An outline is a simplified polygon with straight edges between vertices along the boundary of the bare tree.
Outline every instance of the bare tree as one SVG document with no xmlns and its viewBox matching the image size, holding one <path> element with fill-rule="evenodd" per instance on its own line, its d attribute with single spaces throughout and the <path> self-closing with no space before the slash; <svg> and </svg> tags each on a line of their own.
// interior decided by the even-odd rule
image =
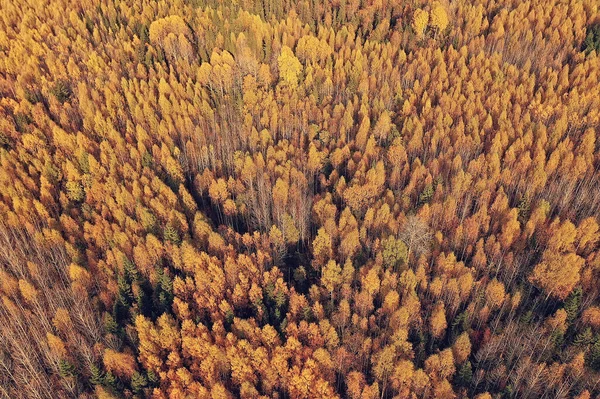
<svg viewBox="0 0 600 399">
<path fill-rule="evenodd" d="M 408 247 L 408 254 L 407 258 L 410 259 L 411 252 L 418 258 L 420 255 L 428 253 L 431 247 L 432 235 L 430 228 L 425 222 L 415 215 L 410 215 L 400 230 L 399 237 Z"/>
</svg>

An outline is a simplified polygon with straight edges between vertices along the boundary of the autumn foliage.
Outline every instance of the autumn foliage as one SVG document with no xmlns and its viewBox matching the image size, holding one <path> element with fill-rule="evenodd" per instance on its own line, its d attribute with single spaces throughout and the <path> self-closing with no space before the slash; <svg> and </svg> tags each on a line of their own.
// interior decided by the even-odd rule
<svg viewBox="0 0 600 399">
<path fill-rule="evenodd" d="M 201 0 L 39 1 L 12 0 L 0 5 L 0 398 L 207 398 L 341 398 L 364 399 L 403 398 L 591 398 L 600 395 L 600 140 L 600 6 L 596 0 L 414 1 Z"/>
</svg>

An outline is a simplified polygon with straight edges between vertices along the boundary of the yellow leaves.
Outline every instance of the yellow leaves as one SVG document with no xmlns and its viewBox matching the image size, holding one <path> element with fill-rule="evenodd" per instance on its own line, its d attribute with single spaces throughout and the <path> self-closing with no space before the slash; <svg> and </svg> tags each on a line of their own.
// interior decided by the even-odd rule
<svg viewBox="0 0 600 399">
<path fill-rule="evenodd" d="M 332 293 L 341 282 L 342 280 L 342 270 L 339 264 L 333 260 L 330 260 L 322 269 L 321 281 L 322 285 L 326 288 L 328 292 Z"/>
<path fill-rule="evenodd" d="M 165 163 L 165 168 L 168 173 L 175 183 L 180 183 L 184 181 L 184 176 L 182 168 L 180 163 L 171 156 L 169 154 L 164 161 Z"/>
<path fill-rule="evenodd" d="M 430 25 L 439 31 L 445 30 L 448 25 L 448 17 L 445 8 L 441 4 L 436 2 L 432 8 L 430 16 Z"/>
<path fill-rule="evenodd" d="M 286 205 L 288 200 L 289 186 L 288 182 L 280 178 L 278 178 L 273 188 L 272 193 L 274 206 L 279 210 L 283 209 Z"/>
<path fill-rule="evenodd" d="M 333 50 L 329 44 L 324 40 L 320 40 L 316 37 L 311 35 L 305 35 L 300 38 L 297 45 L 296 52 L 299 58 L 304 61 L 321 62 L 328 58 L 333 52 Z"/>
<path fill-rule="evenodd" d="M 251 182 L 256 178 L 257 172 L 257 168 L 251 156 L 250 155 L 246 155 L 244 159 L 243 168 L 242 166 L 241 175 L 242 179 L 247 182 Z"/>
<path fill-rule="evenodd" d="M 300 234 L 298 230 L 295 225 L 294 219 L 287 213 L 285 213 L 282 218 L 282 231 L 284 235 L 285 241 L 289 244 L 293 244 L 297 242 L 300 238 Z"/>
<path fill-rule="evenodd" d="M 209 189 L 209 195 L 212 200 L 217 203 L 222 203 L 228 198 L 229 194 L 225 180 L 220 177 L 217 181 L 213 180 L 210 184 Z"/>
<path fill-rule="evenodd" d="M 363 289 L 367 292 L 368 295 L 372 297 L 374 295 L 379 292 L 380 288 L 381 281 L 379 277 L 379 270 L 376 268 L 371 268 L 363 279 L 362 282 Z"/>
<path fill-rule="evenodd" d="M 249 348 L 244 348 L 241 344 L 236 347 L 232 347 L 228 348 L 227 353 L 229 359 L 231 371 L 231 375 L 233 382 L 237 385 L 241 385 L 245 381 L 256 383 L 256 377 L 253 371 L 248 357 L 246 352 Z"/>
<path fill-rule="evenodd" d="M 313 253 L 315 260 L 322 264 L 328 260 L 329 260 L 332 255 L 332 242 L 331 237 L 324 228 L 320 228 L 317 233 L 317 235 L 313 241 Z"/>
<path fill-rule="evenodd" d="M 280 78 L 284 84 L 288 86 L 292 89 L 295 89 L 298 85 L 298 81 L 299 77 L 303 70 L 302 65 L 289 47 L 283 46 L 280 54 L 277 59 L 279 70 Z"/>
<path fill-rule="evenodd" d="M 307 164 L 307 168 L 311 173 L 315 173 L 321 170 L 325 156 L 325 154 L 319 151 L 312 141 L 309 146 Z"/>
<path fill-rule="evenodd" d="M 392 122 L 391 117 L 389 111 L 385 110 L 380 116 L 375 126 L 373 131 L 374 135 L 377 140 L 382 141 L 387 140 L 387 139 L 392 127 Z"/>
<path fill-rule="evenodd" d="M 155 45 L 164 47 L 166 53 L 170 56 L 180 56 L 188 60 L 192 56 L 193 52 L 190 42 L 192 35 L 190 30 L 183 19 L 179 16 L 173 15 L 153 21 L 150 25 L 149 32 L 150 41 Z"/>
<path fill-rule="evenodd" d="M 269 239 L 274 246 L 274 247 L 279 249 L 283 248 L 285 242 L 283 234 L 279 228 L 277 226 L 273 225 L 269 231 Z"/>
<path fill-rule="evenodd" d="M 437 33 L 445 30 L 449 23 L 448 15 L 444 6 L 438 2 L 434 2 L 431 8 L 430 12 L 422 9 L 416 9 L 413 15 L 411 26 L 416 34 L 421 37 L 424 35 L 428 26 Z"/>
<path fill-rule="evenodd" d="M 429 21 L 429 14 L 426 10 L 418 9 L 414 12 L 411 26 L 415 32 L 419 36 L 423 36 L 424 33 Z"/>
<path fill-rule="evenodd" d="M 208 242 L 209 248 L 210 250 L 220 252 L 218 251 L 223 251 L 225 247 L 225 242 L 222 237 L 218 233 L 211 231 L 208 236 Z"/>
<path fill-rule="evenodd" d="M 68 270 L 69 271 L 69 275 L 74 284 L 78 284 L 85 290 L 91 289 L 92 282 L 90 273 L 84 268 L 78 265 L 71 263 Z"/>
<path fill-rule="evenodd" d="M 509 213 L 507 221 L 503 224 L 502 228 L 502 232 L 500 238 L 500 242 L 504 249 L 508 249 L 514 242 L 518 236 L 520 231 L 520 224 L 518 220 L 518 212 L 516 208 L 513 208 Z"/>
<path fill-rule="evenodd" d="M 381 381 L 385 381 L 389 375 L 392 371 L 394 366 L 394 362 L 396 355 L 395 346 L 389 345 L 384 347 L 381 351 L 374 356 L 375 360 L 373 368 L 373 372 L 376 378 Z"/>
<path fill-rule="evenodd" d="M 401 265 L 405 265 L 408 260 L 408 249 L 403 241 L 394 237 L 390 236 L 382 241 L 382 254 L 384 265 L 389 268 L 395 270 Z"/>
<path fill-rule="evenodd" d="M 44 142 L 38 137 L 33 134 L 26 133 L 21 136 L 21 142 L 24 148 L 28 150 L 29 151 L 35 151 L 40 148 L 44 146 Z"/>
<path fill-rule="evenodd" d="M 83 186 L 79 182 L 75 181 L 70 181 L 66 183 L 66 194 L 69 199 L 73 201 L 78 202 L 84 199 L 85 194 Z"/>
</svg>

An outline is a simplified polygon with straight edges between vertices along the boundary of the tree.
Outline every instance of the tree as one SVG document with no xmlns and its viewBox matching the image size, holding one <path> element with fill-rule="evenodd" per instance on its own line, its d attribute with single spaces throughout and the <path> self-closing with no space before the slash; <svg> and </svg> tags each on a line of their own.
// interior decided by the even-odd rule
<svg viewBox="0 0 600 399">
<path fill-rule="evenodd" d="M 435 2 L 433 6 L 429 17 L 430 25 L 438 31 L 444 31 L 448 25 L 448 17 L 445 9 L 439 2 Z"/>
<path fill-rule="evenodd" d="M 461 364 L 466 361 L 469 356 L 471 352 L 471 343 L 467 332 L 463 332 L 456 340 L 452 347 L 453 354 L 457 364 Z"/>
<path fill-rule="evenodd" d="M 501 307 L 504 301 L 505 295 L 505 289 L 503 284 L 496 279 L 494 279 L 487 285 L 486 289 L 485 294 L 488 305 L 493 309 Z"/>
<path fill-rule="evenodd" d="M 471 385 L 473 377 L 472 365 L 470 361 L 465 361 L 462 365 L 458 371 L 456 377 L 456 383 L 460 386 L 467 388 Z"/>
<path fill-rule="evenodd" d="M 332 295 L 334 291 L 339 285 L 342 281 L 342 270 L 338 263 L 333 260 L 329 260 L 322 270 L 321 281 L 322 285 L 326 288 L 328 292 Z"/>
<path fill-rule="evenodd" d="M 279 69 L 280 78 L 284 84 L 291 88 L 291 89 L 295 89 L 298 85 L 300 75 L 303 69 L 301 63 L 295 56 L 291 49 L 287 46 L 283 46 L 280 54 L 277 60 L 278 65 Z"/>
<path fill-rule="evenodd" d="M 390 236 L 382 241 L 382 245 L 383 249 L 382 253 L 384 265 L 395 270 L 401 265 L 406 265 L 408 260 L 408 250 L 405 244 L 402 240 Z"/>
<path fill-rule="evenodd" d="M 332 254 L 332 246 L 331 239 L 330 235 L 326 232 L 324 228 L 320 228 L 317 233 L 317 235 L 313 241 L 313 253 L 317 264 L 323 264 L 331 258 Z"/>
<path fill-rule="evenodd" d="M 597 330 L 600 329 L 600 308 L 599 308 L 595 306 L 591 306 L 583 311 L 582 318 L 584 322 L 592 327 Z"/>
<path fill-rule="evenodd" d="M 597 23 L 587 27 L 587 33 L 584 41 L 582 45 L 583 50 L 587 53 L 594 51 L 597 53 L 600 53 L 600 23 Z"/>
<path fill-rule="evenodd" d="M 444 336 L 447 325 L 445 311 L 445 306 L 443 302 L 437 302 L 435 305 L 433 310 L 429 319 L 430 330 L 433 337 L 438 339 Z"/>
<path fill-rule="evenodd" d="M 530 282 L 546 291 L 548 297 L 553 296 L 563 300 L 571 293 L 579 281 L 580 277 L 580 271 L 584 264 L 584 259 L 573 253 L 568 253 L 564 255 L 545 251 L 541 263 L 537 264 L 529 278 Z"/>
<path fill-rule="evenodd" d="M 410 258 L 410 254 L 413 253 L 417 257 L 428 252 L 430 249 L 432 235 L 429 228 L 426 223 L 417 216 L 411 215 L 406 220 L 400 231 L 399 238 L 401 241 L 405 243 L 408 248 L 407 259 Z"/>
<path fill-rule="evenodd" d="M 413 15 L 412 23 L 412 27 L 414 31 L 418 36 L 422 36 L 424 33 L 429 21 L 429 14 L 427 11 L 420 9 L 416 9 Z"/>
<path fill-rule="evenodd" d="M 190 60 L 193 54 L 193 49 L 190 43 L 192 36 L 191 32 L 184 20 L 179 15 L 173 15 L 153 21 L 150 25 L 149 32 L 150 43 L 162 47 L 169 57 L 176 58 L 181 57 L 186 60 Z"/>
<path fill-rule="evenodd" d="M 105 367 L 107 371 L 113 373 L 118 376 L 128 379 L 132 377 L 137 370 L 137 365 L 134 358 L 131 355 L 114 351 L 110 349 L 106 349 L 103 358 Z"/>
</svg>

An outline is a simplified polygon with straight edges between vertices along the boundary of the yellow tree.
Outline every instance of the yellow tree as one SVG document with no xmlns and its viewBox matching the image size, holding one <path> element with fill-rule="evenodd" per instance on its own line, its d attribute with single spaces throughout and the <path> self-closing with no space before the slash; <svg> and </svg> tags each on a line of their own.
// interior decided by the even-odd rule
<svg viewBox="0 0 600 399">
<path fill-rule="evenodd" d="M 332 295 L 334 291 L 339 285 L 342 281 L 342 270 L 339 264 L 333 260 L 329 260 L 322 270 L 321 283 L 326 288 L 328 292 Z"/>
<path fill-rule="evenodd" d="M 439 2 L 435 2 L 432 8 L 430 15 L 429 21 L 432 28 L 436 29 L 436 33 L 445 30 L 449 22 L 447 14 L 445 9 Z"/>
<path fill-rule="evenodd" d="M 413 15 L 412 23 L 412 27 L 415 32 L 418 36 L 423 36 L 424 33 L 429 21 L 429 14 L 427 11 L 420 9 L 416 9 Z"/>
<path fill-rule="evenodd" d="M 287 46 L 283 46 L 280 54 L 277 60 L 278 65 L 279 69 L 280 77 L 283 83 L 292 89 L 295 89 L 298 85 L 298 81 L 299 77 L 302 72 L 302 65 L 298 59 L 295 56 L 292 50 Z"/>
</svg>

